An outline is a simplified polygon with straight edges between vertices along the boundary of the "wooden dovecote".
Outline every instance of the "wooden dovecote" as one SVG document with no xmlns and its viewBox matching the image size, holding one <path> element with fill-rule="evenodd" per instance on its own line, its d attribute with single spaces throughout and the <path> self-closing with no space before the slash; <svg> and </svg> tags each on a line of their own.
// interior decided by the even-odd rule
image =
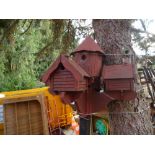
<svg viewBox="0 0 155 155">
<path fill-rule="evenodd" d="M 61 92 L 66 91 L 82 91 L 86 90 L 88 85 L 88 81 L 89 75 L 73 60 L 66 56 L 62 55 L 60 55 L 60 57 L 54 62 L 52 66 L 50 66 L 48 70 L 45 73 L 42 78 L 42 81 L 48 85 L 53 91 L 57 91 Z"/>
<path fill-rule="evenodd" d="M 123 64 L 119 65 L 114 65 L 104 66 L 103 69 L 102 76 L 104 80 L 104 88 L 106 93 L 107 93 L 114 98 L 120 100 L 130 100 L 134 98 L 135 98 L 134 78 L 134 73 L 133 66 L 132 64 Z"/>
<path fill-rule="evenodd" d="M 107 106 L 111 101 L 120 100 L 130 101 L 136 97 L 136 94 L 134 80 L 134 64 L 129 63 L 124 61 L 125 64 L 113 65 L 108 65 L 110 66 L 105 65 L 104 61 L 106 56 L 99 46 L 91 37 L 87 37 L 71 54 L 71 57 L 62 55 L 53 63 L 45 73 L 42 78 L 43 82 L 50 87 L 50 90 L 58 92 L 63 102 L 68 103 L 75 102 L 78 110 L 81 113 L 87 114 L 104 110 L 106 110 Z"/>
<path fill-rule="evenodd" d="M 87 37 L 74 51 L 72 54 L 75 61 L 77 63 L 92 77 L 95 77 L 99 76 L 103 62 L 103 54 L 104 54 L 100 47 L 99 46 L 91 37 Z"/>
</svg>

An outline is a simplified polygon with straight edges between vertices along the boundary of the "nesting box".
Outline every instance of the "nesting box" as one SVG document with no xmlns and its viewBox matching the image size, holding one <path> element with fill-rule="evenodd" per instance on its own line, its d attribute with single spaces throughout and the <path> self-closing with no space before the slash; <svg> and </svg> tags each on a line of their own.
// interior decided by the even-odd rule
<svg viewBox="0 0 155 155">
<path fill-rule="evenodd" d="M 101 49 L 97 43 L 90 37 L 87 37 L 75 50 L 72 54 L 73 56 L 73 58 L 77 64 L 79 64 L 91 77 L 95 77 L 99 76 L 102 66 L 104 60 L 103 59 L 103 53 Z"/>
<path fill-rule="evenodd" d="M 50 86 L 50 88 L 54 91 L 64 92 L 65 91 L 83 91 L 87 89 L 88 81 L 88 79 L 89 75 L 74 61 L 67 57 L 63 55 L 61 55 L 47 71 L 43 76 L 42 79 L 45 84 L 46 82 L 46 85 Z"/>
<path fill-rule="evenodd" d="M 104 80 L 104 86 L 105 92 L 109 94 L 111 96 L 119 100 L 130 100 L 134 98 L 135 98 L 134 78 L 134 74 L 133 65 L 131 64 L 122 64 L 120 65 L 114 65 L 104 66 L 103 68 L 103 72 L 102 76 Z"/>
</svg>

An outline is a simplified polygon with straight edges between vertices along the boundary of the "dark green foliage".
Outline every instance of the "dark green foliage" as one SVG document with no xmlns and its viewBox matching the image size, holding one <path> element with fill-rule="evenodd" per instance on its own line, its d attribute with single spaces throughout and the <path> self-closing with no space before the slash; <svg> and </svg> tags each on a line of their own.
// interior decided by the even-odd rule
<svg viewBox="0 0 155 155">
<path fill-rule="evenodd" d="M 40 77 L 43 73 L 56 58 L 60 53 L 64 51 L 67 53 L 69 50 L 74 48 L 77 42 L 76 43 L 75 37 L 74 28 L 72 24 L 69 20 L 0 20 L 0 62 L 0 91 L 7 91 L 32 88 L 37 87 L 43 85 L 38 81 L 40 81 Z"/>
</svg>

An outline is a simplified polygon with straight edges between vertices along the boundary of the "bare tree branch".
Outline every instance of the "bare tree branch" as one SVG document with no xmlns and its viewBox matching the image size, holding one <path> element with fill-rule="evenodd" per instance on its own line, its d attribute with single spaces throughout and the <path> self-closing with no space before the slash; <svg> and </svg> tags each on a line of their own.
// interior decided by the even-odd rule
<svg viewBox="0 0 155 155">
<path fill-rule="evenodd" d="M 147 32 L 149 31 L 144 31 L 140 29 L 137 29 L 132 27 L 130 30 L 131 30 L 131 32 L 144 33 L 150 35 L 155 36 L 155 34 L 153 33 Z"/>
<path fill-rule="evenodd" d="M 140 22 L 145 32 L 146 30 L 147 32 L 146 27 L 143 20 L 141 19 L 140 18 Z"/>
<path fill-rule="evenodd" d="M 21 35 L 25 34 L 30 28 L 33 22 L 33 19 L 32 19 L 29 25 L 25 31 L 24 32 L 19 35 Z"/>
<path fill-rule="evenodd" d="M 28 19 L 25 19 L 23 22 L 23 24 L 22 26 L 23 28 Z"/>
<path fill-rule="evenodd" d="M 37 54 L 36 52 L 36 60 L 40 58 L 42 55 L 43 57 L 43 55 L 46 49 L 47 50 L 52 44 L 52 42 L 50 42 L 44 46 Z"/>
</svg>

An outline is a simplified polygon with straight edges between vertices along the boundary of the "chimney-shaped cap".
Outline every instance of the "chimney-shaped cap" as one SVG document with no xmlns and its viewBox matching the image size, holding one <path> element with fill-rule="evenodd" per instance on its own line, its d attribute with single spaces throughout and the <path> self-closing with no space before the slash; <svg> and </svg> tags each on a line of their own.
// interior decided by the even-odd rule
<svg viewBox="0 0 155 155">
<path fill-rule="evenodd" d="M 86 37 L 84 41 L 76 48 L 72 54 L 76 53 L 77 52 L 81 52 L 79 51 L 83 52 L 82 51 L 97 52 L 103 53 L 103 52 L 99 45 L 89 36 L 90 37 Z"/>
</svg>

